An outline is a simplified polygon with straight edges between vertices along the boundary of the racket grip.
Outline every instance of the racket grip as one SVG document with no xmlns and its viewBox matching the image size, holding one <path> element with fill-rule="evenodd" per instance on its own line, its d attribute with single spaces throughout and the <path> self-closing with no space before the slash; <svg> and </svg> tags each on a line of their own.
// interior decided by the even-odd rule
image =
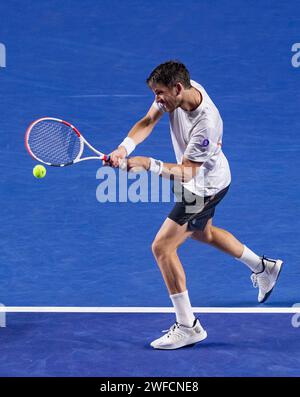
<svg viewBox="0 0 300 397">
<path fill-rule="evenodd" d="M 104 155 L 103 159 L 105 162 L 109 162 L 110 160 L 110 155 Z"/>
</svg>

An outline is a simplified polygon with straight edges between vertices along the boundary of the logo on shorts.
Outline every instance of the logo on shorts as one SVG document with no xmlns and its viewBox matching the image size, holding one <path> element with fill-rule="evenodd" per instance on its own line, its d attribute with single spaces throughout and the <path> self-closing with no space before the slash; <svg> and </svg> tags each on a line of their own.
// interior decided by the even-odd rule
<svg viewBox="0 0 300 397">
<path fill-rule="evenodd" d="M 204 139 L 202 143 L 201 144 L 202 147 L 207 147 L 209 144 L 209 140 L 208 139 Z"/>
</svg>

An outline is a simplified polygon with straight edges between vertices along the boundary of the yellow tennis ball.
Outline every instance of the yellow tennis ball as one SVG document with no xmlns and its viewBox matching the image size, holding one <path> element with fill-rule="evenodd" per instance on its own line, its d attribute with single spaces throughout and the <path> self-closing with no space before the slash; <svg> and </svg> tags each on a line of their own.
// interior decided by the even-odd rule
<svg viewBox="0 0 300 397">
<path fill-rule="evenodd" d="M 44 166 L 40 165 L 36 165 L 33 169 L 33 174 L 35 177 L 41 179 L 39 178 L 44 178 L 46 174 L 46 168 Z"/>
</svg>

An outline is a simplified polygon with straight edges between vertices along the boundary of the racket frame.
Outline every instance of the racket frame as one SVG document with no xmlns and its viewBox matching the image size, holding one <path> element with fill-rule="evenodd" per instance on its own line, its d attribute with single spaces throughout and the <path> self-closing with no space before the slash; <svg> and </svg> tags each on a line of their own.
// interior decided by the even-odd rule
<svg viewBox="0 0 300 397">
<path fill-rule="evenodd" d="M 95 149 L 81 134 L 76 127 L 68 122 L 61 119 L 50 117 L 44 117 L 36 120 L 31 123 L 26 131 L 25 136 L 25 146 L 31 157 L 35 160 L 42 163 L 50 166 L 59 167 L 64 167 L 70 165 L 87 160 L 102 160 L 109 161 L 110 156 L 103 153 Z M 36 156 L 32 151 L 29 144 L 29 139 L 30 133 L 34 126 L 42 121 L 53 121 L 61 123 L 66 125 L 71 128 L 78 137 L 80 141 L 80 150 L 78 154 L 74 160 L 70 162 L 63 164 L 52 164 L 41 159 Z M 84 150 L 85 145 L 92 151 L 98 156 L 90 156 L 81 158 Z"/>
</svg>

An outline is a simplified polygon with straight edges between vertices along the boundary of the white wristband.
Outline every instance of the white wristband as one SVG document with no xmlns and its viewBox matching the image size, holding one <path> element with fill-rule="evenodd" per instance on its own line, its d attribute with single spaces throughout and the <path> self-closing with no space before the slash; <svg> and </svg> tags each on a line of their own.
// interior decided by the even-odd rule
<svg viewBox="0 0 300 397">
<path fill-rule="evenodd" d="M 156 174 L 161 175 L 163 169 L 164 163 L 162 161 L 151 158 L 150 159 L 150 164 L 149 171 L 150 171 Z"/>
<path fill-rule="evenodd" d="M 128 156 L 133 152 L 136 146 L 136 145 L 133 139 L 129 137 L 126 137 L 123 141 L 119 146 L 123 146 L 126 149 L 127 155 Z"/>
</svg>

